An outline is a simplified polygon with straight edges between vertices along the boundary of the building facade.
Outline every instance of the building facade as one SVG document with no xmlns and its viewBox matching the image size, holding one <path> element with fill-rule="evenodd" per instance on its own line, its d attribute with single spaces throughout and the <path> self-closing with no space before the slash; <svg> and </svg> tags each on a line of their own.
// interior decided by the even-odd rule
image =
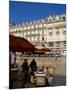
<svg viewBox="0 0 68 90">
<path fill-rule="evenodd" d="M 66 16 L 64 13 L 63 15 L 59 15 L 49 16 L 44 19 L 33 21 L 20 24 L 12 25 L 10 25 L 10 32 L 8 32 L 12 35 L 13 35 L 25 38 L 26 39 L 30 42 L 35 45 L 40 45 L 48 47 L 52 49 L 54 49 L 65 50 L 66 48 Z"/>
</svg>

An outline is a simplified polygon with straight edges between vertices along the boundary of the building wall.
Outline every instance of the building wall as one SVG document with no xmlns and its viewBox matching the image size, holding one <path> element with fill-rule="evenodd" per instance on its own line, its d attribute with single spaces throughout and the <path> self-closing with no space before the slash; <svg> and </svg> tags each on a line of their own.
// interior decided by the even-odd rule
<svg viewBox="0 0 68 90">
<path fill-rule="evenodd" d="M 64 49 L 66 45 L 65 46 L 66 40 L 66 15 L 64 14 L 65 15 L 54 16 L 56 17 L 49 16 L 47 20 L 44 19 L 31 22 L 27 23 L 29 22 L 17 25 L 10 26 L 10 34 L 21 37 L 23 37 L 35 45 L 39 45 L 48 46 L 50 48 L 55 49 L 59 48 L 57 49 Z"/>
</svg>

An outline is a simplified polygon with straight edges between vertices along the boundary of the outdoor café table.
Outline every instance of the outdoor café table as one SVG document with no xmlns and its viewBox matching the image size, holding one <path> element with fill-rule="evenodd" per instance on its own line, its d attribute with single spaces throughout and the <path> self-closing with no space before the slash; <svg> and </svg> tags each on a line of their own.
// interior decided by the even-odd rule
<svg viewBox="0 0 68 90">
<path fill-rule="evenodd" d="M 42 71 L 38 71 L 34 73 L 36 81 L 36 86 L 45 86 L 45 81 L 47 77 L 47 73 L 45 73 Z"/>
</svg>

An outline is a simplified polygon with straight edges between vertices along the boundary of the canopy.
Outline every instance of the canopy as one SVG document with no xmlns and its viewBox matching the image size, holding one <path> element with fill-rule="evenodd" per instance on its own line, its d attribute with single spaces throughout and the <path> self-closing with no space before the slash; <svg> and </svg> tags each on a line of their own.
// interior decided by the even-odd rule
<svg viewBox="0 0 68 90">
<path fill-rule="evenodd" d="M 10 51 L 17 52 L 28 52 L 39 51 L 50 52 L 51 50 L 49 48 L 41 46 L 35 46 L 25 39 L 24 38 L 11 35 L 9 35 L 9 47 Z"/>
<path fill-rule="evenodd" d="M 34 45 L 33 45 L 25 39 L 23 38 L 11 35 L 9 35 L 9 47 L 10 51 L 17 52 L 31 52 L 35 50 Z"/>
<path fill-rule="evenodd" d="M 39 46 L 35 46 L 36 50 L 39 51 L 50 52 L 51 52 L 51 49 L 47 48 L 49 47 Z"/>
</svg>

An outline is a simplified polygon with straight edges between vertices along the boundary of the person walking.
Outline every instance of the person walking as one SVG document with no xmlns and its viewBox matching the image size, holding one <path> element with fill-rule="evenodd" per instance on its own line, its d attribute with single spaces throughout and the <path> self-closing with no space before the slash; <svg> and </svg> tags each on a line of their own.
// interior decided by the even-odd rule
<svg viewBox="0 0 68 90">
<path fill-rule="evenodd" d="M 28 72 L 29 68 L 27 60 L 28 59 L 24 59 L 24 61 L 22 65 L 23 72 L 26 73 Z"/>
<path fill-rule="evenodd" d="M 37 67 L 37 63 L 36 62 L 34 58 L 30 64 L 31 72 L 32 75 L 35 70 L 36 72 Z"/>
<path fill-rule="evenodd" d="M 24 61 L 22 65 L 23 77 L 23 81 L 22 85 L 24 88 L 25 85 L 28 81 L 28 72 L 29 68 L 28 64 L 27 59 L 24 59 Z"/>
</svg>

